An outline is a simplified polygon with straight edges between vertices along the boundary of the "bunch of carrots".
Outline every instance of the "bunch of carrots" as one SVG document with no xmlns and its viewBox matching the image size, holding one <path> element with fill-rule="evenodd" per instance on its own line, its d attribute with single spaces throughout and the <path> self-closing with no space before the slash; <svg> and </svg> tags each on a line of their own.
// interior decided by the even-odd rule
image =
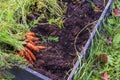
<svg viewBox="0 0 120 80">
<path fill-rule="evenodd" d="M 16 51 L 16 54 L 18 54 L 23 57 L 24 57 L 32 64 L 34 64 L 34 61 L 36 61 L 36 58 L 33 52 L 31 51 L 38 52 L 42 49 L 45 49 L 47 47 L 43 46 L 37 46 L 37 45 L 39 42 L 39 38 L 35 37 L 35 33 L 33 32 L 28 32 L 30 33 L 26 33 L 25 36 L 26 42 L 27 42 L 24 46 L 24 50 Z"/>
</svg>

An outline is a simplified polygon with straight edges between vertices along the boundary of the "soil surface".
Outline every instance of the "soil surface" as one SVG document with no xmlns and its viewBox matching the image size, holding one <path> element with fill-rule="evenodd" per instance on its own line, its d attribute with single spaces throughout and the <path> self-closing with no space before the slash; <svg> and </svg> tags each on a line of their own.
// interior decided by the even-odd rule
<svg viewBox="0 0 120 80">
<path fill-rule="evenodd" d="M 84 46 L 88 39 L 91 31 L 92 31 L 93 27 L 94 26 L 89 26 L 82 31 L 77 38 L 76 44 L 74 44 L 75 39 L 78 34 L 86 25 L 99 19 L 100 16 L 102 11 L 104 8 L 103 4 L 104 0 L 92 0 L 95 4 L 100 10 L 101 11 L 95 11 L 95 10 L 87 0 L 82 0 L 79 2 L 73 2 L 69 0 L 63 0 L 64 2 L 68 2 L 66 14 L 66 18 L 63 20 L 64 24 L 64 28 L 61 29 L 56 26 L 55 24 L 49 25 L 50 24 L 40 25 L 36 25 L 38 26 L 30 30 L 38 34 L 37 36 L 41 38 L 39 39 L 43 39 L 43 37 L 47 37 L 51 36 L 54 37 L 58 37 L 59 40 L 57 42 L 53 41 L 49 41 L 49 40 L 43 42 L 42 40 L 41 40 L 39 45 L 43 45 L 47 47 L 46 49 L 42 50 L 38 53 L 35 53 L 36 57 L 37 57 L 37 61 L 35 63 L 31 68 L 44 75 L 48 76 L 48 77 L 53 79 L 54 80 L 66 80 L 66 79 L 68 76 L 68 74 L 73 67 L 75 62 L 77 59 L 75 48 L 74 46 L 76 46 L 78 51 L 80 52 Z"/>
</svg>

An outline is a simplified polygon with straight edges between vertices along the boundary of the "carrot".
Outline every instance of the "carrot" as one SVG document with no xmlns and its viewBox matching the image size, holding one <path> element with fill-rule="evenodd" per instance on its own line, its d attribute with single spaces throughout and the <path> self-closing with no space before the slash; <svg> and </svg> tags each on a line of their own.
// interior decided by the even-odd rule
<svg viewBox="0 0 120 80">
<path fill-rule="evenodd" d="M 30 57 L 34 60 L 36 60 L 36 58 L 32 52 L 26 47 L 25 48 L 26 52 L 29 53 Z"/>
<path fill-rule="evenodd" d="M 32 36 L 26 36 L 26 39 L 29 41 L 38 41 L 40 39 Z"/>
<path fill-rule="evenodd" d="M 35 36 L 35 33 L 33 32 L 29 32 L 24 35 L 26 36 Z"/>
<path fill-rule="evenodd" d="M 19 53 L 20 56 L 24 56 L 24 51 L 20 50 Z"/>
<path fill-rule="evenodd" d="M 38 47 L 40 49 L 45 49 L 47 47 L 43 46 L 35 46 Z"/>
<path fill-rule="evenodd" d="M 34 41 L 35 44 L 41 43 L 38 41 Z"/>
<path fill-rule="evenodd" d="M 31 60 L 28 61 L 32 64 L 33 64 L 35 63 Z"/>
<path fill-rule="evenodd" d="M 27 47 L 37 52 L 39 52 L 39 48 L 35 46 L 30 43 L 27 43 L 26 46 Z"/>
<path fill-rule="evenodd" d="M 30 57 L 29 53 L 26 52 L 26 57 L 31 64 L 34 64 L 34 62 L 33 62 L 31 57 Z"/>
<path fill-rule="evenodd" d="M 29 41 L 29 43 L 31 43 L 33 45 L 37 44 L 36 43 L 32 41 Z"/>
</svg>

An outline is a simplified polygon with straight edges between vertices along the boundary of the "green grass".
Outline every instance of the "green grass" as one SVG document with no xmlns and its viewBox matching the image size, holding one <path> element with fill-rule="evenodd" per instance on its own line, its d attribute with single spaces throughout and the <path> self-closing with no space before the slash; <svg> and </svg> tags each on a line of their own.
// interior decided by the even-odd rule
<svg viewBox="0 0 120 80">
<path fill-rule="evenodd" d="M 76 71 L 74 78 L 74 80 L 101 80 L 100 75 L 105 72 L 108 72 L 109 76 L 110 74 L 110 79 L 108 80 L 120 80 L 120 16 L 116 17 L 114 15 L 110 16 L 107 20 L 107 23 L 104 23 L 104 30 L 99 32 L 98 31 L 98 36 L 96 36 L 94 40 L 93 39 L 92 44 L 89 51 L 90 54 L 87 60 L 81 59 L 83 60 L 85 61 L 80 61 L 81 64 L 78 71 Z M 96 56 L 97 55 L 101 54 L 103 53 L 107 54 L 108 58 L 108 59 L 107 63 L 101 63 L 101 60 L 100 59 L 96 61 L 95 62 Z M 112 37 L 112 40 L 110 45 L 107 45 L 106 41 L 108 37 Z M 119 4 L 118 3 L 119 1 L 117 0 L 114 4 L 113 8 L 120 8 Z"/>
</svg>

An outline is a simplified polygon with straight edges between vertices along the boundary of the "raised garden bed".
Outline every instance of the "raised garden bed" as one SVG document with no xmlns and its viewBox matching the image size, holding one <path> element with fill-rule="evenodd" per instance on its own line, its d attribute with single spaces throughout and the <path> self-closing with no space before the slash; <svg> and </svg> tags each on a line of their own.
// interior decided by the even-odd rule
<svg viewBox="0 0 120 80">
<path fill-rule="evenodd" d="M 105 1 L 107 3 L 103 3 L 105 2 L 101 0 L 93 0 L 93 3 L 96 5 L 93 7 L 91 2 L 86 0 L 83 0 L 79 2 L 75 2 L 69 1 L 66 0 L 65 3 L 67 3 L 67 10 L 65 14 L 65 18 L 63 20 L 64 27 L 63 28 L 59 28 L 57 25 L 53 24 L 41 24 L 43 25 L 39 24 L 47 21 L 45 20 L 44 20 L 37 25 L 37 27 L 31 29 L 31 31 L 36 33 L 38 35 L 35 35 L 41 39 L 41 42 L 38 44 L 46 46 L 46 49 L 42 50 L 38 53 L 33 53 L 36 55 L 37 59 L 34 65 L 24 69 L 25 70 L 17 69 L 12 69 L 12 71 L 11 72 L 16 75 L 16 80 L 21 80 L 19 79 L 28 80 L 34 80 L 32 79 L 38 80 L 42 80 L 40 79 L 47 80 L 51 79 L 54 80 L 71 80 L 73 77 L 75 71 L 79 65 L 79 63 L 78 58 L 79 52 L 81 57 L 85 56 L 87 48 L 90 46 L 91 41 L 93 38 L 96 32 L 96 31 L 101 23 L 102 19 L 104 19 L 108 14 L 106 13 L 109 13 L 112 0 Z M 34 17 L 37 17 L 39 15 L 34 15 Z M 28 21 L 33 19 L 29 18 Z M 27 73 L 28 74 L 23 74 L 23 73 Z M 18 74 L 15 73 L 17 72 Z"/>
</svg>

